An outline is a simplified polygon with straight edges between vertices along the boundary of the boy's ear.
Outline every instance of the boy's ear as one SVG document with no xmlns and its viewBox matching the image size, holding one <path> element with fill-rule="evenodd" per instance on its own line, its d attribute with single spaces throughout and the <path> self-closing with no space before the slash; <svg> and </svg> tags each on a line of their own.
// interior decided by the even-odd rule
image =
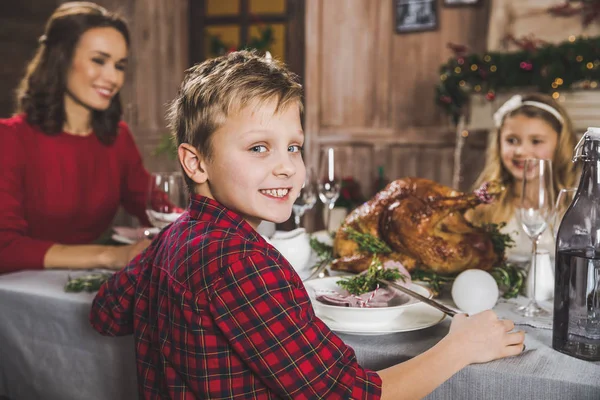
<svg viewBox="0 0 600 400">
<path fill-rule="evenodd" d="M 196 148 L 186 143 L 182 143 L 178 148 L 178 155 L 179 161 L 188 177 L 197 184 L 201 184 L 207 182 L 208 176 L 204 159 Z"/>
</svg>

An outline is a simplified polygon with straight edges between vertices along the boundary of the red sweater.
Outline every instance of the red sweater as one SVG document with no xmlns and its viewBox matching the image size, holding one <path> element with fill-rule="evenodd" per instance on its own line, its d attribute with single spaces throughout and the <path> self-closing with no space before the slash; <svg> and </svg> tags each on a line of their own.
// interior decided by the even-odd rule
<svg viewBox="0 0 600 400">
<path fill-rule="evenodd" d="M 102 145 L 95 135 L 77 136 L 64 133 L 54 136 L 47 135 L 27 123 L 23 115 L 0 121 L 0 273 L 25 269 L 41 269 L 46 251 L 54 244 L 88 244 L 99 238 L 109 227 L 120 205 L 144 224 L 149 225 L 145 212 L 145 201 L 149 183 L 149 176 L 142 163 L 141 157 L 127 125 L 121 121 L 116 142 L 110 146 Z"/>
</svg>

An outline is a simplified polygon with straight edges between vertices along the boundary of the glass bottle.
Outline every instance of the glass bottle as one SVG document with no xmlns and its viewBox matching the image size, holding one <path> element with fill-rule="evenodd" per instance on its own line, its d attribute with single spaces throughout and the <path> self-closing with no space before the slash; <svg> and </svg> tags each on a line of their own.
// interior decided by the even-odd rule
<svg viewBox="0 0 600 400">
<path fill-rule="evenodd" d="M 588 128 L 575 149 L 573 161 L 583 162 L 583 169 L 578 188 L 571 204 L 565 213 L 558 229 L 556 243 L 555 286 L 552 346 L 555 350 L 582 359 L 596 361 L 600 360 L 600 204 L 600 128 Z"/>
</svg>

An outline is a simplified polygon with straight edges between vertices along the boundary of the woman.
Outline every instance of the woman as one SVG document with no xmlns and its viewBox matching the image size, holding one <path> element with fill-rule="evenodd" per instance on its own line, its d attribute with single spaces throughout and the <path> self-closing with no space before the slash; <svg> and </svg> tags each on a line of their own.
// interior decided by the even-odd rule
<svg viewBox="0 0 600 400">
<path fill-rule="evenodd" d="M 10 119 L 0 120 L 0 171 L 0 272 L 47 268 L 121 268 L 149 244 L 147 240 L 126 246 L 104 246 L 91 244 L 107 230 L 120 204 L 144 224 L 149 224 L 145 215 L 145 202 L 149 178 L 128 127 L 121 120 L 121 105 L 118 93 L 124 82 L 129 42 L 128 28 L 122 19 L 94 3 L 72 2 L 61 5 L 49 19 L 37 50 L 17 91 L 18 113 Z"/>
<path fill-rule="evenodd" d="M 576 141 L 571 121 L 564 108 L 548 95 L 540 94 L 530 94 L 525 96 L 517 95 L 508 100 L 494 115 L 495 124 L 497 128 L 489 143 L 486 164 L 474 187 L 478 187 L 486 181 L 500 181 L 507 188 L 493 204 L 478 207 L 470 217 L 476 224 L 485 223 L 507 223 L 502 231 L 512 236 L 516 246 L 507 250 L 507 258 L 512 261 L 525 261 L 531 258 L 531 243 L 518 222 L 515 211 L 520 204 L 523 170 L 523 160 L 528 158 L 551 159 L 553 163 L 554 199 L 561 189 L 575 186 L 578 173 L 571 160 Z M 554 255 L 554 242 L 550 227 L 541 235 L 538 249 L 545 249 Z"/>
</svg>

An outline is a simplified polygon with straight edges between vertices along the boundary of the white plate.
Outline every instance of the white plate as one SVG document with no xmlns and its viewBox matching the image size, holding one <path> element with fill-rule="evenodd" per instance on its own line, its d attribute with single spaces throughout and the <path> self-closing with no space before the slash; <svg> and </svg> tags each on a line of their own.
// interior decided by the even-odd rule
<svg viewBox="0 0 600 400">
<path fill-rule="evenodd" d="M 152 234 L 156 235 L 160 232 L 160 228 L 150 227 L 135 228 L 125 227 L 113 227 L 114 232 L 111 238 L 117 242 L 125 244 L 132 244 L 144 238 L 144 231 L 149 230 Z"/>
<path fill-rule="evenodd" d="M 361 324 L 358 318 L 351 323 L 333 320 L 324 313 L 322 305 L 315 298 L 315 288 L 330 288 L 331 284 L 340 278 L 331 278 L 315 279 L 304 283 L 314 308 L 316 315 L 332 330 L 336 332 L 357 335 L 380 335 L 424 329 L 440 323 L 446 316 L 440 311 L 423 303 L 419 303 L 413 304 L 405 309 L 402 313 L 386 324 L 374 326 L 369 323 Z M 418 285 L 415 284 L 412 289 L 416 290 Z M 368 309 L 360 309 L 361 313 Z"/>
<path fill-rule="evenodd" d="M 135 243 L 135 240 L 132 239 L 115 233 L 111 237 L 114 241 L 125 244 L 131 244 Z"/>
<path fill-rule="evenodd" d="M 433 326 L 443 321 L 445 317 L 445 314 L 423 303 L 419 303 L 403 313 L 394 320 L 384 327 L 374 329 L 367 325 L 361 327 L 356 325 L 346 326 L 337 322 L 321 316 L 317 312 L 317 316 L 333 331 L 340 333 L 353 335 L 372 336 L 419 330 Z"/>
</svg>

